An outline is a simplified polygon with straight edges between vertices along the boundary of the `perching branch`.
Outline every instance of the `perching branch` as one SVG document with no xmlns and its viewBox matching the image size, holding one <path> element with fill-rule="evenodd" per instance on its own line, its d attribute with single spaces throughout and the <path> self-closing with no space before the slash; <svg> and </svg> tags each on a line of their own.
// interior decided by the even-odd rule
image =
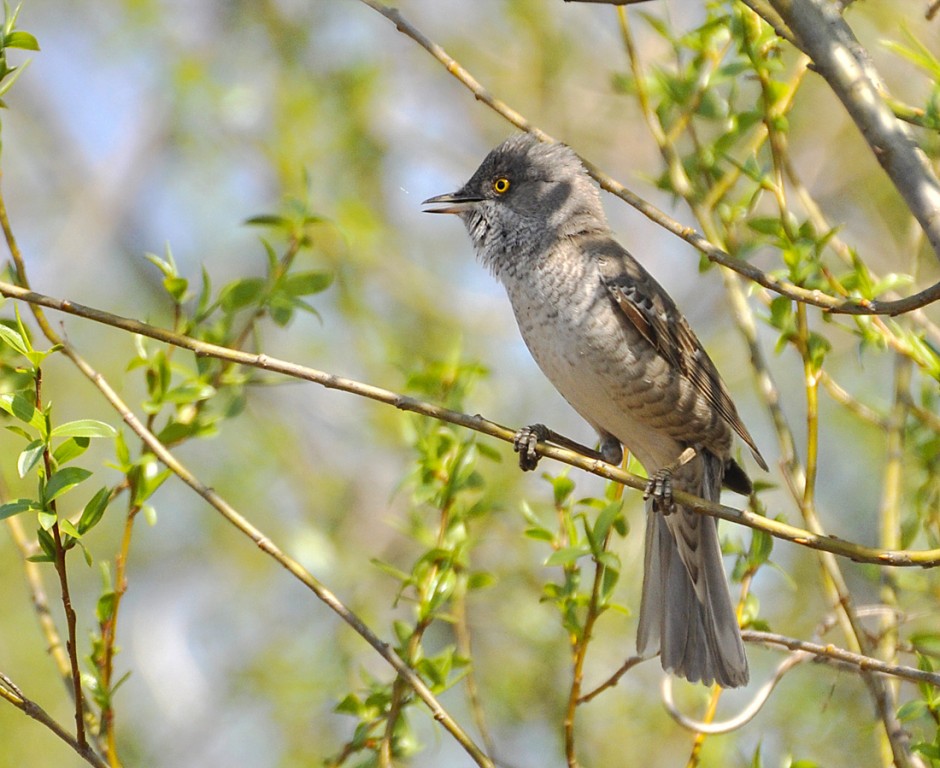
<svg viewBox="0 0 940 768">
<path fill-rule="evenodd" d="M 265 355 L 230 349 L 67 300 L 58 299 L 0 281 L 0 295 L 68 313 L 189 350 L 196 354 L 278 373 L 387 404 L 404 411 L 413 412 L 470 429 L 512 444 L 516 431 L 477 415 L 469 415 L 382 388 Z M 858 562 L 897 567 L 932 567 L 940 564 L 940 549 L 922 550 L 884 550 L 858 544 L 831 536 L 815 534 L 779 521 L 705 500 L 677 489 L 673 492 L 677 502 L 696 511 L 762 531 L 772 536 L 820 551 L 829 552 Z M 554 459 L 637 490 L 645 491 L 647 480 L 612 465 L 548 443 L 540 443 L 537 448 L 539 455 Z"/>
</svg>

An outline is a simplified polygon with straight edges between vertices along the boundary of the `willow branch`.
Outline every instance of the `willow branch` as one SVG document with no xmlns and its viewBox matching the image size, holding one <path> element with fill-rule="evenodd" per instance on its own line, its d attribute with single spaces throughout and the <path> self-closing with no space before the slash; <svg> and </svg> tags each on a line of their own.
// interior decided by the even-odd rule
<svg viewBox="0 0 940 768">
<path fill-rule="evenodd" d="M 874 154 L 922 228 L 936 255 L 940 259 L 940 185 L 926 157 L 903 122 L 897 119 L 881 95 L 883 89 L 880 78 L 866 52 L 840 14 L 836 5 L 824 0 L 768 0 L 793 33 L 800 48 L 813 60 L 815 69 L 826 81 L 856 124 Z"/>
<path fill-rule="evenodd" d="M 420 677 L 354 613 L 319 580 L 289 556 L 214 490 L 204 484 L 169 451 L 129 408 L 101 375 L 80 356 L 69 343 L 64 342 L 61 350 L 98 389 L 123 420 L 155 456 L 161 462 L 236 528 L 309 589 L 373 648 L 408 684 L 428 707 L 434 717 L 461 745 L 477 764 L 485 768 L 494 768 L 492 761 L 488 758 L 443 707 Z"/>
<path fill-rule="evenodd" d="M 516 431 L 480 416 L 466 414 L 379 387 L 262 354 L 255 354 L 223 347 L 67 300 L 55 298 L 0 281 L 0 295 L 68 313 L 189 350 L 198 355 L 220 359 L 311 382 L 329 389 L 339 390 L 389 405 L 404 411 L 416 413 L 467 428 L 512 444 Z M 674 494 L 677 502 L 698 512 L 766 532 L 772 536 L 813 549 L 831 553 L 859 562 L 898 567 L 916 566 L 925 568 L 940 565 L 940 548 L 925 550 L 885 550 L 866 546 L 828 535 L 821 535 L 743 510 L 722 505 L 676 490 Z M 645 491 L 647 480 L 599 460 L 549 443 L 539 443 L 536 450 L 539 454 L 640 491 Z"/>
<path fill-rule="evenodd" d="M 791 651 L 813 654 L 819 662 L 848 666 L 861 671 L 870 672 L 915 683 L 924 683 L 940 689 L 940 672 L 927 671 L 907 666 L 888 663 L 879 659 L 849 651 L 830 644 L 822 644 L 805 641 L 779 634 L 753 630 L 742 630 L 742 637 L 745 642 L 787 649 Z"/>
<path fill-rule="evenodd" d="M 85 761 L 96 768 L 108 768 L 107 764 L 94 750 L 87 742 L 81 743 L 39 705 L 25 696 L 19 688 L 4 674 L 0 673 L 0 699 L 4 699 L 28 716 L 42 724 L 68 745 Z"/>
</svg>

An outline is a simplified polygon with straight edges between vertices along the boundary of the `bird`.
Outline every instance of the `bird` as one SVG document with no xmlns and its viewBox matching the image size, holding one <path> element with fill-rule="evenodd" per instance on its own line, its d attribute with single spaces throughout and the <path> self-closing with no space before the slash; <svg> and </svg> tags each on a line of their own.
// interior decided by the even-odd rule
<svg viewBox="0 0 940 768">
<path fill-rule="evenodd" d="M 674 488 L 717 502 L 722 485 L 745 495 L 752 491 L 751 479 L 731 455 L 735 433 L 748 447 L 758 465 L 766 471 L 766 463 L 742 420 L 718 371 L 689 324 L 667 292 L 615 238 L 608 223 L 597 186 L 574 151 L 566 145 L 519 132 L 494 148 L 460 190 L 424 200 L 425 212 L 456 214 L 465 226 L 478 259 L 505 288 L 523 339 L 539 368 L 568 403 L 598 434 L 598 448 L 582 451 L 618 466 L 626 448 L 643 466 L 648 474 L 643 584 L 637 630 L 637 652 L 645 658 L 659 653 L 663 670 L 688 680 L 730 688 L 748 684 L 748 662 L 723 565 L 716 518 L 694 512 L 671 498 Z M 533 469 L 538 461 L 537 444 L 544 440 L 582 449 L 539 423 L 518 431 L 514 443 L 522 469 Z"/>
</svg>

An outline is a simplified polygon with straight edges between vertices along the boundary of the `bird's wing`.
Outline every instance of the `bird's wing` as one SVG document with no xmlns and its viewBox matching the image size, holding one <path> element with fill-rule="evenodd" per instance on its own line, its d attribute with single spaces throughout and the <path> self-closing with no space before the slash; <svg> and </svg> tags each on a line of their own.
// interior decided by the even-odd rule
<svg viewBox="0 0 940 768">
<path fill-rule="evenodd" d="M 734 404 L 716 368 L 686 320 L 662 286 L 624 249 L 612 239 L 606 238 L 595 245 L 604 282 L 615 306 L 619 308 L 623 315 L 672 367 L 693 384 L 696 389 L 748 445 L 758 463 L 766 470 L 767 466 L 754 441 L 738 415 Z"/>
</svg>

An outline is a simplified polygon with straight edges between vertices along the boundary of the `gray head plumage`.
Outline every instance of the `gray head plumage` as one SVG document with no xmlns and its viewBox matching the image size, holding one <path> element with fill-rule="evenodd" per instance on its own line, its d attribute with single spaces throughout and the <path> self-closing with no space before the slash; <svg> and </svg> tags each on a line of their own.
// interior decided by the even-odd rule
<svg viewBox="0 0 940 768">
<path fill-rule="evenodd" d="M 544 251 L 546 244 L 585 232 L 608 232 L 608 227 L 601 203 L 598 188 L 586 171 L 578 156 L 567 146 L 559 143 L 543 143 L 530 134 L 518 134 L 509 138 L 490 152 L 467 183 L 456 192 L 431 198 L 424 203 L 437 206 L 427 212 L 458 214 L 464 222 L 479 258 L 500 278 L 505 270 L 522 264 Z"/>
</svg>

